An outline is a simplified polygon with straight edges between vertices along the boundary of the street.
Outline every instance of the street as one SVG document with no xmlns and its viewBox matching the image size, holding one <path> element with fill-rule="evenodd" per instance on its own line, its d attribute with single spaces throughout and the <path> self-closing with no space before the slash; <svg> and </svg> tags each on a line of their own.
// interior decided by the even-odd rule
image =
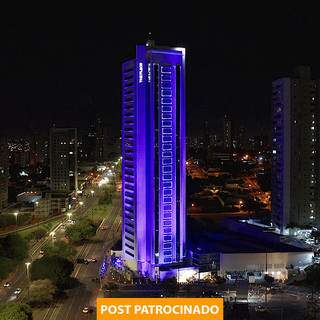
<svg viewBox="0 0 320 320">
<path fill-rule="evenodd" d="M 25 263 L 20 264 L 16 271 L 10 278 L 2 282 L 10 282 L 10 288 L 5 288 L 1 284 L 0 291 L 0 301 L 6 302 L 15 301 L 22 301 L 26 298 L 27 294 L 28 282 L 27 276 L 26 267 Z M 64 229 L 61 228 L 62 222 L 53 230 L 52 230 L 48 236 L 34 244 L 32 248 L 29 251 L 28 257 L 26 261 L 30 262 L 38 258 L 40 249 L 47 243 L 51 241 L 56 241 L 62 239 L 64 236 Z M 75 216 L 83 215 L 98 202 L 98 197 L 87 197 L 85 205 L 79 207 L 69 212 L 70 213 Z M 17 288 L 21 288 L 21 292 L 19 295 L 15 295 L 14 292 Z M 57 238 L 53 240 L 53 234 Z"/>
<path fill-rule="evenodd" d="M 89 242 L 83 245 L 80 250 L 78 256 L 84 258 L 96 258 L 97 262 L 86 265 L 82 264 L 76 264 L 75 269 L 72 276 L 78 279 L 81 283 L 79 287 L 67 291 L 67 299 L 62 299 L 49 307 L 41 310 L 35 309 L 33 313 L 34 320 L 43 320 L 66 319 L 70 320 L 83 319 L 89 319 L 93 315 L 83 314 L 82 310 L 85 306 L 89 306 L 95 309 L 96 299 L 99 294 L 100 284 L 92 281 L 93 278 L 97 278 L 99 274 L 99 267 L 106 251 L 106 250 L 110 249 L 116 239 L 120 236 L 121 230 L 121 204 L 120 199 L 114 199 L 113 206 L 109 216 L 104 219 L 97 232 L 96 241 Z M 101 229 L 102 226 L 107 226 L 106 230 Z"/>
</svg>

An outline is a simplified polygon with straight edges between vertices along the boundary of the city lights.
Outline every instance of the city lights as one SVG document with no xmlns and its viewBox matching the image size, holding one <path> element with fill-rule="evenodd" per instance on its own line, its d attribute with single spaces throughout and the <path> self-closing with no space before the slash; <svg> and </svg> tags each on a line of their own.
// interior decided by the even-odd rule
<svg viewBox="0 0 320 320">
<path fill-rule="evenodd" d="M 18 225 L 18 218 L 19 212 L 15 212 L 12 214 L 14 214 L 16 221 L 16 225 Z"/>
<path fill-rule="evenodd" d="M 109 181 L 108 177 L 105 177 L 101 179 L 98 184 L 99 187 L 103 186 L 109 183 Z"/>
<path fill-rule="evenodd" d="M 142 320 L 153 314 L 163 318 L 173 319 L 197 314 L 209 319 L 215 307 L 224 313 L 218 319 L 317 319 L 320 308 L 320 241 L 320 47 L 317 40 L 319 31 L 317 6 L 301 2 L 301 8 L 289 3 L 284 6 L 236 9 L 229 5 L 225 10 L 212 10 L 209 4 L 201 3 L 201 13 L 186 4 L 174 10 L 173 3 L 160 3 L 160 12 L 155 1 L 145 6 L 136 2 L 138 13 L 123 8 L 119 13 L 114 10 L 106 17 L 105 11 L 68 14 L 48 11 L 41 15 L 30 8 L 21 15 L 5 11 L 1 45 L 2 77 L 0 143 L 0 319 L 90 319 L 94 317 L 127 318 L 129 309 L 136 310 Z M 135 45 L 131 40 L 147 38 L 148 28 L 153 29 L 155 40 L 151 36 Z M 294 65 L 304 61 L 311 65 Z"/>
</svg>

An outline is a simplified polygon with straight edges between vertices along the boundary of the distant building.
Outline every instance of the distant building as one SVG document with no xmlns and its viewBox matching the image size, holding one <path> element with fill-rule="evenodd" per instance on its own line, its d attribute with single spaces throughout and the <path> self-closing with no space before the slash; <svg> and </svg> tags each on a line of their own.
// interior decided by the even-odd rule
<svg viewBox="0 0 320 320">
<path fill-rule="evenodd" d="M 248 141 L 247 137 L 246 128 L 244 126 L 240 126 L 237 139 L 238 145 L 237 144 L 238 149 L 243 150 L 247 150 L 248 146 Z"/>
<path fill-rule="evenodd" d="M 78 186 L 77 153 L 77 130 L 74 128 L 52 128 L 50 131 L 50 171 L 51 187 L 51 191 L 55 192 L 66 193 L 70 193 L 78 190 Z"/>
<path fill-rule="evenodd" d="M 96 124 L 96 144 L 95 148 L 96 160 L 98 162 L 100 162 L 104 161 L 104 157 L 105 141 L 105 133 L 106 129 L 104 128 L 102 120 L 99 118 L 98 117 Z"/>
<path fill-rule="evenodd" d="M 9 154 L 9 158 L 10 166 L 21 168 L 25 168 L 29 167 L 30 163 L 30 144 L 28 140 L 28 139 L 21 137 L 23 138 L 17 138 L 8 141 Z"/>
<path fill-rule="evenodd" d="M 20 203 L 35 203 L 39 201 L 42 197 L 42 192 L 40 191 L 25 191 L 17 195 L 17 202 Z"/>
<path fill-rule="evenodd" d="M 269 150 L 270 146 L 269 140 L 267 136 L 263 135 L 258 135 L 260 136 L 255 136 L 248 138 L 248 150 L 255 153 L 259 152 L 263 152 L 267 150 Z"/>
<path fill-rule="evenodd" d="M 8 150 L 8 146 L 6 138 L 0 136 L 0 211 L 7 206 L 8 202 L 8 191 L 9 171 L 9 167 Z"/>
<path fill-rule="evenodd" d="M 43 164 L 47 165 L 48 164 L 49 154 L 49 144 L 48 137 L 46 136 L 42 136 L 38 134 L 36 136 L 36 134 L 31 137 L 30 148 L 30 154 L 31 152 L 30 160 L 30 164 L 35 165 L 39 164 Z"/>
<path fill-rule="evenodd" d="M 223 121 L 223 145 L 226 150 L 231 150 L 233 147 L 233 134 L 232 130 L 233 130 L 232 126 L 232 122 L 230 118 L 226 115 L 225 114 Z"/>
<path fill-rule="evenodd" d="M 47 198 L 43 198 L 36 202 L 34 206 L 34 216 L 39 217 L 46 217 L 53 213 L 51 210 L 51 203 L 50 198 L 46 197 Z"/>
<path fill-rule="evenodd" d="M 87 133 L 83 138 L 83 145 L 82 145 L 84 152 L 86 160 L 90 162 L 96 162 L 96 145 L 97 135 L 95 125 L 91 124 Z"/>
<path fill-rule="evenodd" d="M 295 76 L 291 78 L 282 78 L 273 82 L 272 87 L 273 135 L 272 160 L 272 216 L 273 222 L 283 233 L 289 225 L 312 226 L 319 225 L 320 220 L 319 175 L 319 118 L 319 80 L 311 80 L 310 67 L 300 67 L 295 70 Z"/>
<path fill-rule="evenodd" d="M 95 123 L 90 125 L 89 130 L 81 137 L 79 145 L 79 154 L 82 160 L 86 160 L 90 162 L 102 162 L 108 159 L 108 144 L 110 143 L 109 139 L 109 135 L 108 128 L 104 125 L 102 120 L 99 117 L 95 122 Z"/>
</svg>

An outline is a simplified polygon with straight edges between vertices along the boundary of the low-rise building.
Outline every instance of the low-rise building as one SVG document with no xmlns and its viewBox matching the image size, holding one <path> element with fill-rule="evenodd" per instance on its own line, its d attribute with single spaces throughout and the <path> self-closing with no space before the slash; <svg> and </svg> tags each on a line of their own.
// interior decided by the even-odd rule
<svg viewBox="0 0 320 320">
<path fill-rule="evenodd" d="M 285 242 L 282 236 L 273 232 L 267 232 L 264 228 L 229 219 L 225 221 L 221 230 L 203 230 L 200 235 L 196 230 L 190 236 L 190 247 L 192 260 L 194 265 L 198 266 L 200 270 L 217 272 L 220 276 L 232 277 L 235 275 L 242 278 L 248 278 L 249 275 L 254 275 L 256 279 L 263 278 L 266 273 L 277 279 L 287 279 L 288 275 L 288 269 L 293 267 L 298 268 L 303 268 L 312 263 L 313 251 L 310 249 L 292 245 Z"/>
</svg>

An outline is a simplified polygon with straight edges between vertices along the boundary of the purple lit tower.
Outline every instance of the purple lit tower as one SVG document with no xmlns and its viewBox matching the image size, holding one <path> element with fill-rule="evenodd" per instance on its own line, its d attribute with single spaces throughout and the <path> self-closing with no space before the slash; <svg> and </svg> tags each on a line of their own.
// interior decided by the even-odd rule
<svg viewBox="0 0 320 320">
<path fill-rule="evenodd" d="M 122 172 L 123 228 L 122 232 L 123 256 L 126 265 L 131 269 L 151 278 L 158 278 L 162 270 L 173 270 L 185 257 L 186 247 L 186 183 L 185 98 L 185 48 L 170 48 L 154 46 L 153 41 L 148 41 L 146 45 L 137 45 L 136 50 L 136 58 L 123 63 L 122 70 L 122 155 L 123 161 Z"/>
</svg>

